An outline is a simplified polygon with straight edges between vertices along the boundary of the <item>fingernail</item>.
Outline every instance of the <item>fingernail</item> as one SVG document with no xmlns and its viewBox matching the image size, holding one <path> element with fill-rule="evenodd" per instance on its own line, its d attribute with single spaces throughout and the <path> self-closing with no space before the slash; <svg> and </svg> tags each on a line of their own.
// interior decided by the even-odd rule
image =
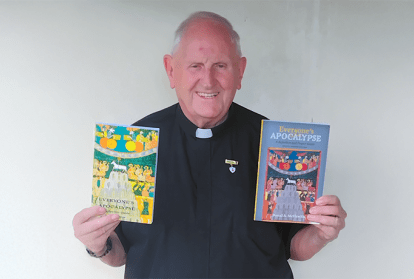
<svg viewBox="0 0 414 279">
<path fill-rule="evenodd" d="M 118 220 L 119 220 L 119 215 L 115 214 L 116 215 L 112 215 L 112 220 L 115 220 L 113 221 Z"/>
</svg>

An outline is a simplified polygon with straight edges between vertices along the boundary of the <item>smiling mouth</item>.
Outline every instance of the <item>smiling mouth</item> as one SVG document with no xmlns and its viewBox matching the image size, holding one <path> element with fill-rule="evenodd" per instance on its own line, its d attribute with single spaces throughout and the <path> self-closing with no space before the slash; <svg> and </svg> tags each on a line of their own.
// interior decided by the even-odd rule
<svg viewBox="0 0 414 279">
<path fill-rule="evenodd" d="M 204 98 L 210 99 L 215 97 L 220 93 L 218 92 L 210 93 L 200 92 L 196 92 L 197 95 L 203 98 Z"/>
</svg>

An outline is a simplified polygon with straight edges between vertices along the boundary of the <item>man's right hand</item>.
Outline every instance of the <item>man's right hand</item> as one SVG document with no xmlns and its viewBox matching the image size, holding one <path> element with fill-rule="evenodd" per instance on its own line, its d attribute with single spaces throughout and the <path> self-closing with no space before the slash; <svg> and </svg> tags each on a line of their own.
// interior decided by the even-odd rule
<svg viewBox="0 0 414 279">
<path fill-rule="evenodd" d="M 113 232 L 120 222 L 118 214 L 113 214 L 105 215 L 106 211 L 105 208 L 98 206 L 93 206 L 95 207 L 86 208 L 81 211 L 74 216 L 73 223 L 75 237 L 79 239 L 87 248 L 96 254 L 99 255 L 103 254 L 106 246 L 106 242 L 111 233 Z"/>
</svg>

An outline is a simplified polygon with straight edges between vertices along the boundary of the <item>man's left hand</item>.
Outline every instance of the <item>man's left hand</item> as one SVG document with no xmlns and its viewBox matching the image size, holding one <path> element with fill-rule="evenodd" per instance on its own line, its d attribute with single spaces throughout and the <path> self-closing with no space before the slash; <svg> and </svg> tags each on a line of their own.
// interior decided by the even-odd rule
<svg viewBox="0 0 414 279">
<path fill-rule="evenodd" d="M 320 197 L 316 201 L 316 205 L 310 209 L 310 213 L 307 217 L 309 221 L 320 223 L 315 225 L 318 229 L 318 237 L 328 242 L 329 242 L 337 238 L 339 233 L 345 226 L 345 218 L 347 217 L 347 213 L 345 211 L 342 207 L 340 201 L 338 197 L 334 195 L 328 195 Z"/>
</svg>

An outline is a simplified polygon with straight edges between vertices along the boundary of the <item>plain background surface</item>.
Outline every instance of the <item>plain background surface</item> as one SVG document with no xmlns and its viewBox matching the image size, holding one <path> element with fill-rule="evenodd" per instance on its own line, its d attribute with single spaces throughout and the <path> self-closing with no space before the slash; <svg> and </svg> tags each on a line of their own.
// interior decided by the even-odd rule
<svg viewBox="0 0 414 279">
<path fill-rule="evenodd" d="M 241 36 L 242 50 L 248 61 L 241 91 L 237 93 L 235 101 L 274 120 L 323 122 L 332 125 L 324 193 L 338 195 L 348 213 L 347 225 L 338 238 L 307 262 L 290 262 L 296 278 L 412 278 L 413 272 L 413 197 L 414 77 L 414 3 L 410 1 L 116 1 L 87 2 L 83 1 L 1 1 L 0 6 L 0 214 L 1 278 L 123 278 L 123 268 L 111 268 L 88 256 L 82 245 L 73 235 L 72 218 L 79 210 L 90 205 L 94 123 L 98 121 L 129 124 L 153 112 L 176 102 L 175 92 L 171 90 L 162 63 L 162 56 L 171 50 L 174 29 L 193 11 L 204 10 L 216 12 L 228 18 Z"/>
</svg>

